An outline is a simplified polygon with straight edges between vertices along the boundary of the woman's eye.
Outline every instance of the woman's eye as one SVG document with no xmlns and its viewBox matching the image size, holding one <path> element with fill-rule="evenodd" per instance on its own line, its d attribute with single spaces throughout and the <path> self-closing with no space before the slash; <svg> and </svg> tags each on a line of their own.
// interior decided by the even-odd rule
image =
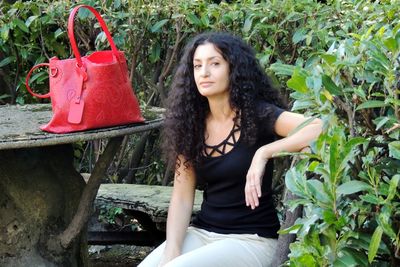
<svg viewBox="0 0 400 267">
<path fill-rule="evenodd" d="M 198 69 L 201 68 L 201 65 L 197 65 L 199 64 L 195 65 L 194 66 L 193 65 L 194 69 Z"/>
<path fill-rule="evenodd" d="M 217 62 L 213 62 L 212 64 L 213 66 L 217 66 L 221 63 Z"/>
</svg>

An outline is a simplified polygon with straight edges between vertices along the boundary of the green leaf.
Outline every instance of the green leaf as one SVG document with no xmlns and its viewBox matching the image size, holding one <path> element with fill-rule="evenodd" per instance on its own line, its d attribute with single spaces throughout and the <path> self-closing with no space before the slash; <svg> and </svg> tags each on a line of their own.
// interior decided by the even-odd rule
<svg viewBox="0 0 400 267">
<path fill-rule="evenodd" d="M 324 74 L 322 77 L 322 83 L 329 92 L 334 95 L 343 95 L 343 93 L 341 89 L 334 83 L 330 77 Z"/>
<path fill-rule="evenodd" d="M 150 30 L 152 33 L 159 32 L 164 25 L 169 21 L 168 19 L 164 19 L 160 21 L 159 21 L 152 26 Z"/>
<path fill-rule="evenodd" d="M 397 159 L 400 159 L 400 141 L 394 141 L 389 143 L 389 156 Z"/>
<path fill-rule="evenodd" d="M 400 131 L 392 131 L 389 135 L 389 137 L 396 140 L 400 140 Z"/>
<path fill-rule="evenodd" d="M 369 194 L 365 194 L 367 195 L 361 195 L 360 198 L 362 200 L 369 203 L 374 204 L 380 204 L 381 202 L 379 198 L 378 199 L 375 195 Z"/>
<path fill-rule="evenodd" d="M 114 8 L 117 9 L 121 6 L 121 1 L 119 0 L 115 0 L 113 1 L 114 3 Z"/>
<path fill-rule="evenodd" d="M 338 129 L 337 128 L 334 132 L 333 136 L 331 138 L 331 143 L 329 147 L 329 167 L 330 177 L 330 181 L 332 184 L 336 183 L 335 179 L 338 172 L 339 158 L 339 145 L 340 141 L 339 139 L 340 137 L 338 133 Z"/>
<path fill-rule="evenodd" d="M 323 59 L 329 64 L 331 65 L 332 64 L 336 62 L 336 56 L 329 54 L 322 54 L 321 57 Z"/>
<path fill-rule="evenodd" d="M 334 267 L 353 267 L 358 266 L 357 263 L 353 257 L 350 256 L 352 255 L 345 255 L 341 257 L 338 257 L 333 264 Z"/>
<path fill-rule="evenodd" d="M 103 43 L 105 42 L 107 37 L 106 36 L 105 32 L 103 31 L 102 31 L 97 35 L 95 40 L 96 44 L 99 43 Z"/>
<path fill-rule="evenodd" d="M 253 19 L 253 17 L 250 17 L 246 18 L 246 19 L 244 23 L 242 31 L 245 33 L 247 33 L 251 30 Z"/>
<path fill-rule="evenodd" d="M 376 130 L 378 130 L 387 123 L 390 119 L 389 117 L 381 117 L 377 119 L 376 122 L 377 122 L 376 125 Z"/>
<path fill-rule="evenodd" d="M 58 28 L 54 33 L 54 38 L 56 39 L 64 33 L 64 31 L 60 28 Z M 102 34 L 105 36 L 104 32 L 101 32 L 96 38 L 96 39 L 99 38 L 99 35 Z M 104 40 L 101 41 L 104 42 Z"/>
<path fill-rule="evenodd" d="M 321 163 L 317 161 L 312 161 L 309 166 L 308 170 L 312 172 L 314 172 L 315 168 Z"/>
<path fill-rule="evenodd" d="M 288 228 L 284 229 L 278 231 L 279 234 L 297 234 L 298 230 L 303 226 L 300 224 L 294 224 L 294 225 Z"/>
<path fill-rule="evenodd" d="M 386 201 L 389 201 L 393 199 L 397 191 L 398 183 L 399 185 L 400 175 L 398 174 L 396 175 L 394 175 L 390 181 L 390 183 L 388 195 L 386 199 Z"/>
<path fill-rule="evenodd" d="M 275 63 L 271 65 L 270 68 L 275 74 L 280 75 L 292 76 L 294 72 L 295 67 L 293 65 L 289 65 L 280 63 Z"/>
<path fill-rule="evenodd" d="M 44 71 L 41 71 L 37 73 L 31 76 L 33 77 L 30 79 L 30 83 L 32 83 L 37 80 L 38 80 L 38 84 L 39 83 L 45 79 L 43 78 L 47 78 L 48 77 L 48 73 Z"/>
<path fill-rule="evenodd" d="M 208 16 L 206 15 L 208 14 L 203 14 L 201 17 L 201 21 L 204 26 L 209 27 L 210 25 L 210 21 Z"/>
<path fill-rule="evenodd" d="M 4 39 L 2 40 L 7 41 L 9 36 L 10 27 L 7 25 L 6 25 L 0 28 L 0 35 L 1 39 Z"/>
<path fill-rule="evenodd" d="M 351 257 L 355 260 L 356 264 L 355 266 L 368 266 L 368 260 L 364 252 L 361 252 L 357 250 L 352 248 L 347 247 L 342 249 L 342 253 L 346 256 Z M 353 240 L 352 241 L 353 243 Z"/>
<path fill-rule="evenodd" d="M 12 17 L 18 12 L 18 8 L 13 8 L 9 10 L 8 10 L 7 14 L 11 17 Z"/>
<path fill-rule="evenodd" d="M 157 62 L 160 58 L 161 50 L 161 46 L 159 42 L 156 42 L 152 48 L 151 50 L 151 54 L 149 55 L 150 59 L 150 62 L 153 63 Z"/>
<path fill-rule="evenodd" d="M 390 214 L 383 214 L 385 215 L 380 214 L 378 220 L 378 224 L 381 228 L 382 227 L 384 233 L 388 236 L 393 240 L 397 239 L 396 238 L 396 234 L 393 229 L 391 225 L 388 221 L 389 221 L 389 218 Z"/>
<path fill-rule="evenodd" d="M 309 46 L 310 46 L 313 36 L 313 30 L 311 30 L 311 31 L 307 33 L 306 38 L 306 45 Z"/>
<path fill-rule="evenodd" d="M 329 203 L 330 201 L 329 197 L 325 192 L 323 183 L 318 180 L 312 179 L 311 180 L 307 180 L 307 187 L 308 189 L 315 198 L 319 201 L 325 203 Z"/>
<path fill-rule="evenodd" d="M 19 28 L 26 33 L 29 33 L 29 29 L 28 28 L 25 24 L 21 19 L 16 18 L 16 19 L 13 20 L 13 24 L 17 26 Z"/>
<path fill-rule="evenodd" d="M 317 95 L 320 90 L 322 85 L 322 80 L 320 75 L 312 75 L 314 76 L 309 76 L 306 78 L 306 82 L 307 88 L 313 89 L 313 90 Z"/>
<path fill-rule="evenodd" d="M 306 199 L 295 198 L 297 199 L 287 200 L 286 202 L 286 206 L 287 206 L 289 211 L 292 212 L 300 205 L 305 205 L 310 203 L 310 200 Z"/>
<path fill-rule="evenodd" d="M 187 14 L 187 19 L 190 24 L 193 24 L 197 26 L 202 26 L 202 23 L 200 19 L 194 14 Z"/>
<path fill-rule="evenodd" d="M 14 61 L 15 57 L 14 56 L 10 56 L 5 58 L 1 61 L 0 62 L 0 67 L 3 67 L 9 64 Z"/>
<path fill-rule="evenodd" d="M 85 8 L 80 8 L 82 9 L 79 9 L 77 17 L 78 15 L 79 19 L 84 20 L 91 15 L 93 14 L 90 12 L 91 11 Z"/>
<path fill-rule="evenodd" d="M 392 53 L 396 53 L 397 49 L 398 49 L 398 45 L 395 39 L 391 37 L 384 40 L 385 47 L 386 46 Z"/>
<path fill-rule="evenodd" d="M 370 108 L 385 107 L 389 105 L 384 102 L 385 101 L 375 100 L 370 100 L 363 103 L 356 108 L 356 110 L 367 109 L 365 108 Z"/>
<path fill-rule="evenodd" d="M 7 94 L 2 94 L 4 95 L 0 95 L 0 100 L 5 99 L 11 97 L 11 95 Z"/>
<path fill-rule="evenodd" d="M 174 13 L 171 17 L 172 19 L 183 18 L 185 17 L 185 15 L 177 13 L 175 15 Z"/>
<path fill-rule="evenodd" d="M 314 102 L 311 100 L 307 100 L 301 99 L 303 100 L 297 100 L 293 103 L 292 110 L 293 111 L 303 110 L 306 109 L 306 110 L 311 109 L 314 107 L 315 107 L 315 102 Z"/>
<path fill-rule="evenodd" d="M 21 96 L 17 96 L 16 103 L 20 105 L 24 105 L 25 103 L 25 99 Z"/>
<path fill-rule="evenodd" d="M 363 251 L 367 251 L 371 240 L 371 235 L 369 234 L 363 233 L 359 233 L 358 238 L 351 238 L 350 241 L 353 246 L 351 246 L 355 249 Z M 367 263 L 368 263 L 368 259 L 365 259 Z"/>
<path fill-rule="evenodd" d="M 20 50 L 21 57 L 25 60 L 29 57 L 28 56 L 29 51 L 24 49 L 25 50 Z"/>
<path fill-rule="evenodd" d="M 305 38 L 306 40 L 307 34 L 306 36 L 307 30 L 303 28 L 302 28 L 298 30 L 294 33 L 292 40 L 294 44 L 296 44 L 304 40 Z"/>
<path fill-rule="evenodd" d="M 360 181 L 350 181 L 340 185 L 336 190 L 337 194 L 342 195 L 347 195 L 371 189 L 373 189 L 372 186 L 364 182 Z"/>
<path fill-rule="evenodd" d="M 377 253 L 378 249 L 379 248 L 383 232 L 383 229 L 379 226 L 377 226 L 372 236 L 368 251 L 368 259 L 369 263 L 372 263 Z"/>
<path fill-rule="evenodd" d="M 33 21 L 37 19 L 39 16 L 30 16 L 25 22 L 26 27 L 27 27 L 29 28 Z"/>
<path fill-rule="evenodd" d="M 226 14 L 225 13 L 222 17 L 221 21 L 227 24 L 229 24 L 233 22 L 234 20 L 230 13 Z"/>
<path fill-rule="evenodd" d="M 302 189 L 297 183 L 296 178 L 295 180 L 296 175 L 295 171 L 292 169 L 287 172 L 285 176 L 285 183 L 288 190 L 297 195 L 302 197 L 306 197 L 306 195 Z"/>
<path fill-rule="evenodd" d="M 310 232 L 310 228 L 314 225 L 315 225 L 316 221 L 320 219 L 320 217 L 316 214 L 314 214 L 309 217 L 300 219 L 297 223 L 302 224 L 302 228 L 299 231 L 298 235 L 300 236 L 308 234 Z"/>
<path fill-rule="evenodd" d="M 349 163 L 350 162 L 352 162 L 357 154 L 356 149 L 360 144 L 364 144 L 368 142 L 365 138 L 360 137 L 356 137 L 351 139 L 345 144 L 344 149 L 341 150 L 344 151 L 340 153 L 339 160 L 338 160 L 340 163 L 337 169 L 338 174 L 339 173 L 343 171 Z"/>
<path fill-rule="evenodd" d="M 337 220 L 337 218 L 335 214 L 332 210 L 324 210 L 323 215 L 324 222 L 329 225 L 334 224 Z"/>
<path fill-rule="evenodd" d="M 291 259 L 292 263 L 293 261 L 294 266 L 301 267 L 314 267 L 319 266 L 315 260 L 312 255 L 308 254 L 303 254 L 297 258 L 293 259 L 293 260 Z"/>
<path fill-rule="evenodd" d="M 301 71 L 300 68 L 296 67 L 294 70 L 292 77 L 287 81 L 287 86 L 292 89 L 301 93 L 307 93 L 308 91 L 307 84 L 306 86 L 306 81 L 307 75 L 303 74 L 305 73 Z"/>
<path fill-rule="evenodd" d="M 377 49 L 375 49 L 371 51 L 372 61 L 372 62 L 376 63 L 376 64 L 381 66 L 385 71 L 390 69 L 390 62 L 385 54 L 381 51 Z"/>
</svg>

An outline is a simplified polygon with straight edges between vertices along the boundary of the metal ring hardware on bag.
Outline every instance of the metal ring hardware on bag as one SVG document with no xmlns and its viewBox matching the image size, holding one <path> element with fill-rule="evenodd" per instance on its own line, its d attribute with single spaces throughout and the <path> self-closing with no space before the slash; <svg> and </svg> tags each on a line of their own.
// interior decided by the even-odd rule
<svg viewBox="0 0 400 267">
<path fill-rule="evenodd" d="M 34 92 L 33 91 L 29 85 L 29 81 L 32 74 L 34 70 L 40 67 L 48 67 L 50 68 L 50 64 L 48 63 L 40 63 L 42 64 L 35 65 L 28 73 L 25 81 L 26 87 L 29 93 L 33 96 L 44 99 L 45 98 L 49 98 L 50 96 L 50 92 L 46 94 L 38 94 Z M 57 67 L 52 69 L 50 69 L 50 74 L 53 77 L 57 75 L 58 71 Z M 52 71 L 55 70 L 55 72 Z"/>
</svg>

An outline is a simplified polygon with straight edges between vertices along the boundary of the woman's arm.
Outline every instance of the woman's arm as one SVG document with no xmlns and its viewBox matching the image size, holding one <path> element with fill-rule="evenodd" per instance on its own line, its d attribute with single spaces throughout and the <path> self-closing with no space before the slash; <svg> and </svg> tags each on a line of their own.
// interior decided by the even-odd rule
<svg viewBox="0 0 400 267">
<path fill-rule="evenodd" d="M 275 133 L 284 138 L 263 146 L 257 150 L 254 156 L 246 178 L 245 194 L 246 200 L 246 205 L 251 207 L 253 209 L 259 205 L 258 199 L 261 195 L 261 187 L 262 179 L 268 159 L 272 158 L 274 154 L 281 152 L 297 152 L 309 146 L 310 142 L 316 139 L 320 134 L 322 130 L 322 121 L 319 119 L 315 119 L 307 125 L 293 134 L 289 136 L 290 131 L 291 132 L 308 119 L 300 114 L 284 111 L 277 119 L 274 126 Z"/>
<path fill-rule="evenodd" d="M 180 167 L 175 171 L 174 184 L 167 219 L 167 230 L 166 245 L 161 262 L 159 266 L 162 266 L 181 254 L 181 248 L 187 228 L 190 222 L 194 201 L 196 180 L 193 168 L 190 164 L 187 168 L 184 165 L 184 158 L 179 155 Z"/>
</svg>

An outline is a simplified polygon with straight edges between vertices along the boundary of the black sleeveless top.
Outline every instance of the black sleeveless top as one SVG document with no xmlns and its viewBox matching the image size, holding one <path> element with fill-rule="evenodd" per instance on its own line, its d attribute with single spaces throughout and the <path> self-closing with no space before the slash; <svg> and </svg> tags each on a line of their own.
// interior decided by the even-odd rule
<svg viewBox="0 0 400 267">
<path fill-rule="evenodd" d="M 254 145 L 250 146 L 241 141 L 241 136 L 235 141 L 234 134 L 235 131 L 240 131 L 240 127 L 234 126 L 231 132 L 224 142 L 217 146 L 209 146 L 209 153 L 203 156 L 200 163 L 195 166 L 195 171 L 197 179 L 197 183 L 204 188 L 203 197 L 203 202 L 200 211 L 194 219 L 192 225 L 209 231 L 226 234 L 257 234 L 260 236 L 271 238 L 277 238 L 280 226 L 276 211 L 273 203 L 271 191 L 273 164 L 273 159 L 268 160 L 266 167 L 262 185 L 262 195 L 259 200 L 259 206 L 253 210 L 246 206 L 244 191 L 247 173 L 256 150 L 263 145 L 273 142 L 276 138 L 273 128 L 275 122 L 278 117 L 284 110 L 266 102 L 257 102 L 257 120 L 259 129 L 257 141 Z M 226 146 L 234 146 L 229 152 L 225 152 Z M 211 156 L 215 150 L 219 156 Z"/>
</svg>

